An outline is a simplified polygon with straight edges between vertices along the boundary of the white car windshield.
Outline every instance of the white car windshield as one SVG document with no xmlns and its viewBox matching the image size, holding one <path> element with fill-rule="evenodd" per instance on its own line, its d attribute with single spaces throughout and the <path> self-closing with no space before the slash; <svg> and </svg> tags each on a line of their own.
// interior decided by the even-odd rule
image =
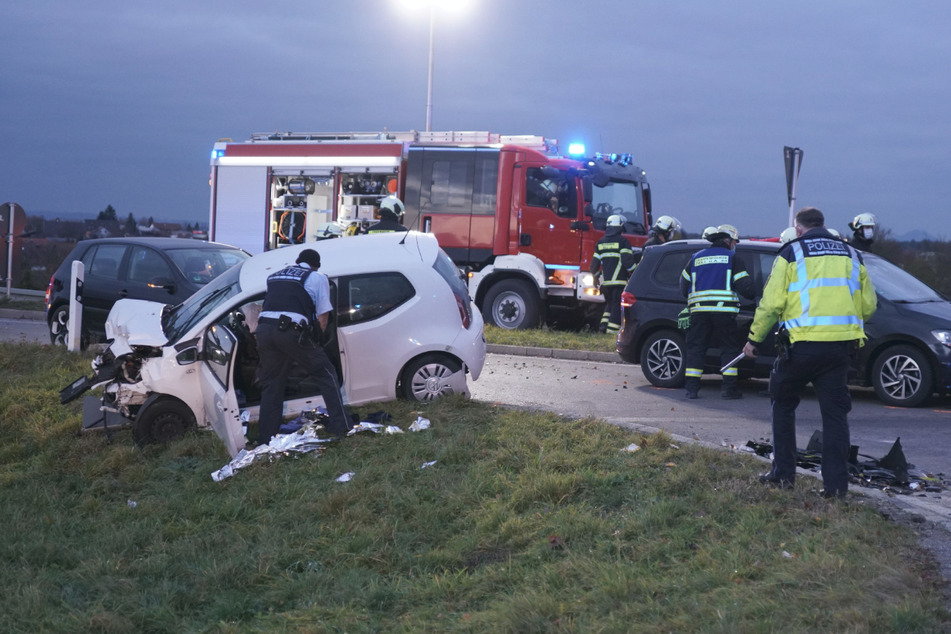
<svg viewBox="0 0 951 634">
<path fill-rule="evenodd" d="M 213 280 L 196 293 L 180 304 L 172 308 L 163 315 L 162 326 L 164 332 L 170 343 L 177 341 L 197 323 L 219 306 L 242 291 L 239 282 L 241 266 L 234 266 Z"/>
</svg>

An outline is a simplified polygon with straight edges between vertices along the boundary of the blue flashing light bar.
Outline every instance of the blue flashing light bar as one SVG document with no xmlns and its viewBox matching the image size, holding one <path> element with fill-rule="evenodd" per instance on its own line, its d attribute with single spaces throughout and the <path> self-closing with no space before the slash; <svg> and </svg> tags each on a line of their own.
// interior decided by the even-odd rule
<svg viewBox="0 0 951 634">
<path fill-rule="evenodd" d="M 580 270 L 580 266 L 576 265 L 556 265 L 546 264 L 545 268 L 549 270 Z"/>
<path fill-rule="evenodd" d="M 211 153 L 211 159 L 214 160 L 218 159 L 224 156 L 225 154 L 225 150 L 221 149 L 213 149 Z"/>
<path fill-rule="evenodd" d="M 569 156 L 585 156 L 585 147 L 583 143 L 575 142 L 568 145 L 568 152 Z"/>
</svg>

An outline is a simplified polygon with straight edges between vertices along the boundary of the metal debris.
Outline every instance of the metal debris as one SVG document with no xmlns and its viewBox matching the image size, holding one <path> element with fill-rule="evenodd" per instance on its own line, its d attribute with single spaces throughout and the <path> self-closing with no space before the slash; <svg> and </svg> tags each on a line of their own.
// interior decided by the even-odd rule
<svg viewBox="0 0 951 634">
<path fill-rule="evenodd" d="M 885 457 L 878 459 L 858 453 L 858 447 L 854 445 L 850 447 L 849 462 L 850 482 L 865 487 L 880 488 L 889 493 L 909 494 L 923 491 L 932 492 L 940 492 L 947 489 L 949 483 L 943 479 L 943 474 L 929 474 L 908 463 L 903 452 L 899 436 Z M 805 450 L 797 449 L 797 466 L 814 471 L 821 471 L 822 445 L 822 431 L 815 430 Z M 751 450 L 758 455 L 771 459 L 773 450 L 772 444 L 764 442 L 748 441 L 745 448 L 736 448 L 740 451 Z M 859 457 L 867 459 L 859 461 Z"/>
</svg>

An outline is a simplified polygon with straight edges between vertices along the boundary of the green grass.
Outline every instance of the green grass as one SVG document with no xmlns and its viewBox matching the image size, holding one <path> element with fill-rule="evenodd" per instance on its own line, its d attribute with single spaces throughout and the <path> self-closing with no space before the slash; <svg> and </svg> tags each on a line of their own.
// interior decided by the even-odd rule
<svg viewBox="0 0 951 634">
<path fill-rule="evenodd" d="M 0 308 L 21 310 L 40 311 L 45 311 L 46 309 L 44 297 L 40 296 L 14 295 L 12 293 L 9 297 L 5 294 L 0 294 Z"/>
<path fill-rule="evenodd" d="M 250 632 L 254 631 L 379 632 L 869 632 L 947 631 L 951 622 L 943 607 L 934 564 L 916 546 L 913 534 L 857 501 L 841 503 L 821 501 L 805 478 L 792 493 L 769 490 L 754 481 L 763 464 L 748 456 L 671 443 L 669 437 L 635 435 L 593 419 L 571 420 L 451 398 L 425 408 L 431 430 L 397 435 L 359 435 L 331 445 L 322 455 L 308 454 L 250 466 L 218 484 L 209 475 L 229 460 L 214 434 L 197 432 L 174 444 L 135 449 L 129 433 L 78 436 L 79 404 L 58 405 L 57 390 L 88 370 L 89 357 L 46 346 L 0 343 L 0 366 L 7 368 L 0 390 L 0 519 L 6 536 L 0 542 L 0 622 L 5 632 Z M 396 401 L 360 411 L 388 410 L 403 429 L 416 417 L 412 405 Z M 356 474 L 348 484 L 334 481 L 349 470 Z M 621 451 L 634 441 L 640 451 Z"/>
<path fill-rule="evenodd" d="M 616 352 L 615 343 L 615 336 L 588 331 L 578 332 L 555 330 L 546 327 L 522 330 L 508 330 L 485 324 L 484 329 L 486 341 L 491 344 L 576 350 L 586 350 L 612 353 Z"/>
</svg>

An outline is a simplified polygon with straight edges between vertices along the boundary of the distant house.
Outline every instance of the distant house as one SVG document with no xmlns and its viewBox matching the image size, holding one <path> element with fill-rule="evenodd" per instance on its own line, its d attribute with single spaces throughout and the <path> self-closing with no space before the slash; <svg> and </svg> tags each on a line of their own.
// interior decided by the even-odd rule
<svg viewBox="0 0 951 634">
<path fill-rule="evenodd" d="M 160 236 L 177 237 L 190 237 L 190 232 L 186 232 L 180 223 L 171 223 L 155 222 L 154 225 L 158 230 Z"/>
<path fill-rule="evenodd" d="M 86 239 L 114 237 L 123 235 L 123 230 L 118 221 L 114 220 L 100 220 L 84 220 L 84 238 Z"/>
</svg>

